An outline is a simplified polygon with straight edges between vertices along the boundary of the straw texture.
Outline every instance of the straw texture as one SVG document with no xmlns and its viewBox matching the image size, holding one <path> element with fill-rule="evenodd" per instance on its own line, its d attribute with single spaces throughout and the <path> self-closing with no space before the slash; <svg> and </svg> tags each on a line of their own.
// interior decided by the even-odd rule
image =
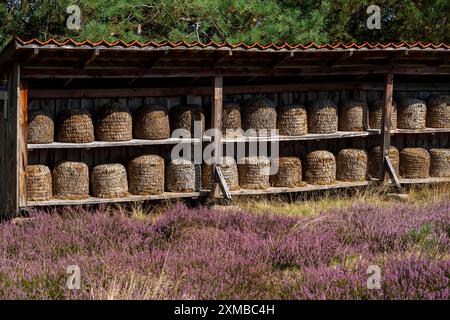
<svg viewBox="0 0 450 320">
<path fill-rule="evenodd" d="M 380 146 L 375 146 L 370 150 L 369 157 L 369 163 L 368 168 L 370 178 L 378 179 L 380 170 L 381 148 Z M 389 156 L 392 164 L 398 177 L 400 175 L 399 164 L 400 163 L 399 156 L 399 152 L 397 148 L 392 145 L 389 150 Z"/>
<path fill-rule="evenodd" d="M 295 104 L 293 105 L 288 105 L 282 106 L 278 109 L 277 122 L 277 126 L 280 135 L 294 136 L 303 135 L 308 133 L 307 116 L 307 111 L 305 105 Z"/>
<path fill-rule="evenodd" d="M 265 157 L 244 157 L 239 160 L 238 168 L 239 178 L 239 183 L 241 188 L 248 189 L 266 189 L 270 187 L 269 175 L 270 173 L 270 160 Z"/>
<path fill-rule="evenodd" d="M 305 173 L 307 182 L 310 184 L 324 185 L 328 184 L 332 184 L 336 182 L 336 163 L 335 156 L 330 152 L 322 150 L 318 150 L 309 153 L 306 158 L 306 171 Z"/>
<path fill-rule="evenodd" d="M 188 137 L 194 137 L 194 127 L 196 122 L 200 126 L 200 134 L 203 135 L 205 128 L 205 119 L 204 112 L 202 106 L 198 105 L 189 105 L 180 105 L 175 107 L 171 109 L 170 114 L 171 124 L 172 130 L 181 129 L 183 136 Z"/>
<path fill-rule="evenodd" d="M 59 113 L 58 120 L 57 141 L 61 142 L 74 143 L 87 143 L 95 141 L 94 134 L 94 127 L 92 117 L 89 111 L 85 110 L 77 109 L 73 109 L 71 110 L 64 110 Z"/>
<path fill-rule="evenodd" d="M 103 165 L 98 165 L 92 170 L 91 177 L 92 192 L 95 197 L 104 198 L 120 198 L 128 196 L 128 190 L 127 173 L 125 167 L 121 164 L 101 164 Z"/>
<path fill-rule="evenodd" d="M 369 127 L 372 129 L 381 129 L 382 119 L 382 107 L 383 109 L 385 103 L 383 99 L 373 101 L 369 102 L 368 106 L 369 108 Z M 390 129 L 397 129 L 397 106 L 394 100 L 392 104 L 391 119 L 391 124 Z"/>
<path fill-rule="evenodd" d="M 426 121 L 427 123 L 427 127 L 436 128 L 450 128 L 450 95 L 434 95 L 429 97 L 427 108 L 427 117 Z"/>
<path fill-rule="evenodd" d="M 257 135 L 272 135 L 271 130 L 275 130 L 277 126 L 277 115 L 276 108 L 274 104 L 271 100 L 264 98 L 251 98 L 244 101 L 242 105 L 243 117 L 242 121 L 244 130 L 248 130 L 251 129 L 255 130 Z"/>
<path fill-rule="evenodd" d="M 234 137 L 242 135 L 242 127 L 241 112 L 240 107 L 238 103 L 223 103 L 222 122 L 222 134 L 227 137 Z"/>
<path fill-rule="evenodd" d="M 336 132 L 338 128 L 338 122 L 337 109 L 336 104 L 332 101 L 328 99 L 319 99 L 317 100 L 313 100 L 309 103 L 308 112 L 308 129 L 309 133 L 320 133 L 324 134 Z"/>
<path fill-rule="evenodd" d="M 446 148 L 448 149 L 440 148 L 442 149 L 434 148 L 429 150 L 431 162 L 430 169 L 430 176 L 435 177 L 450 177 L 450 149 Z"/>
<path fill-rule="evenodd" d="M 238 170 L 236 162 L 233 157 L 223 157 L 221 162 L 217 165 L 221 170 L 228 187 L 231 191 L 239 189 Z M 207 165 L 209 164 L 204 163 L 202 167 L 202 178 L 201 183 L 203 189 L 211 189 L 211 183 L 212 165 Z"/>
<path fill-rule="evenodd" d="M 96 139 L 100 141 L 127 141 L 132 139 L 132 118 L 131 114 L 126 107 L 117 102 L 107 105 L 103 106 L 96 115 Z"/>
<path fill-rule="evenodd" d="M 278 172 L 275 174 L 270 176 L 270 182 L 272 186 L 277 187 L 299 187 L 302 183 L 302 168 L 300 159 L 296 157 L 281 157 L 274 160 L 278 167 Z"/>
<path fill-rule="evenodd" d="M 426 127 L 426 119 L 427 109 L 424 101 L 417 99 L 408 98 L 404 98 L 399 101 L 398 112 L 398 128 L 405 129 L 422 129 Z"/>
<path fill-rule="evenodd" d="M 54 166 L 53 171 L 53 193 L 55 197 L 62 199 L 81 199 L 89 197 L 89 170 L 87 165 L 81 162 L 61 161 Z"/>
<path fill-rule="evenodd" d="M 146 105 L 140 107 L 136 112 L 134 118 L 134 134 L 135 138 L 140 139 L 156 140 L 157 139 L 165 139 L 170 138 L 170 130 L 169 117 L 168 112 L 166 107 L 159 105 Z"/>
<path fill-rule="evenodd" d="M 33 201 L 41 201 L 50 199 L 52 196 L 52 176 L 50 170 L 47 166 L 43 165 L 27 165 L 27 189 L 26 187 L 27 194 L 27 199 Z"/>
<path fill-rule="evenodd" d="M 359 181 L 365 181 L 367 177 L 367 172 L 368 158 L 366 150 L 354 149 L 342 149 L 338 154 L 336 159 L 337 165 L 337 180 L 354 182 Z"/>
<path fill-rule="evenodd" d="M 339 122 L 339 131 L 363 131 L 365 126 L 365 115 L 367 111 L 367 102 L 360 100 L 346 100 L 341 106 L 340 110 L 339 119 L 338 124 Z"/>
<path fill-rule="evenodd" d="M 428 178 L 430 170 L 430 155 L 426 149 L 420 148 L 404 148 L 400 153 L 400 173 L 403 178 L 407 178 L 411 179 L 418 178 Z"/>
<path fill-rule="evenodd" d="M 36 144 L 51 143 L 54 141 L 54 123 L 52 115 L 50 113 L 43 111 L 34 111 L 30 112 L 28 120 L 28 143 L 32 144 Z"/>
<path fill-rule="evenodd" d="M 165 167 L 163 158 L 157 155 L 143 155 L 131 160 L 128 164 L 127 170 L 129 185 L 129 190 L 131 194 L 140 195 L 149 195 L 160 194 L 164 192 L 165 174 L 164 167 Z"/>
<path fill-rule="evenodd" d="M 196 180 L 198 168 L 198 165 L 196 165 L 191 161 L 184 159 L 175 159 L 170 162 L 166 171 L 166 189 L 171 192 L 191 192 L 196 190 L 197 185 Z"/>
</svg>

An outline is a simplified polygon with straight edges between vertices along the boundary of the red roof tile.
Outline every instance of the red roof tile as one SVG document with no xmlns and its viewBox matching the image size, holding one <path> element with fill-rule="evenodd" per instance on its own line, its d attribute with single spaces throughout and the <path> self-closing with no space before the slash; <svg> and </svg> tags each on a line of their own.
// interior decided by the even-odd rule
<svg viewBox="0 0 450 320">
<path fill-rule="evenodd" d="M 89 46 L 94 47 L 98 46 L 113 47 L 117 46 L 126 47 L 137 47 L 141 48 L 148 47 L 157 47 L 167 46 L 172 48 L 181 47 L 192 48 L 190 47 L 207 48 L 227 48 L 234 49 L 238 48 L 245 49 L 250 49 L 254 48 L 262 50 L 272 49 L 273 50 L 287 50 L 298 49 L 302 50 L 313 49 L 387 49 L 398 49 L 402 48 L 409 49 L 413 48 L 424 49 L 450 49 L 450 44 L 446 44 L 442 43 L 438 44 L 417 42 L 411 43 L 406 42 L 396 43 L 370 43 L 366 42 L 361 44 L 352 43 L 348 44 L 341 43 L 318 45 L 314 43 L 304 45 L 300 44 L 292 44 L 286 43 L 279 45 L 272 43 L 265 45 L 258 43 L 248 44 L 242 43 L 233 44 L 228 42 L 220 43 L 211 42 L 207 43 L 193 42 L 189 43 L 184 41 L 174 42 L 169 41 L 155 42 L 151 41 L 144 43 L 136 40 L 128 43 L 121 40 L 110 42 L 103 40 L 98 42 L 94 42 L 87 40 L 80 42 L 70 39 L 59 41 L 52 39 L 41 41 L 37 39 L 25 40 L 16 38 L 17 43 L 22 46 L 29 45 L 46 46 L 44 45 L 65 46 L 69 45 L 77 47 L 80 46 Z"/>
</svg>

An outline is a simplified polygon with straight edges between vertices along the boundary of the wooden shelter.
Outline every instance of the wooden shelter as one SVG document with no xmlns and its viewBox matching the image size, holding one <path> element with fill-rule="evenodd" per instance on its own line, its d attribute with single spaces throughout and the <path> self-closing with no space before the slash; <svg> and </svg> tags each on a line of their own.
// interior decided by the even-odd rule
<svg viewBox="0 0 450 320">
<path fill-rule="evenodd" d="M 0 188 L 0 211 L 16 213 L 25 208 L 38 206 L 87 204 L 203 196 L 210 193 L 200 189 L 193 192 L 180 193 L 166 192 L 156 195 L 141 196 L 131 195 L 123 198 L 109 199 L 89 197 L 85 199 L 36 201 L 26 200 L 27 164 L 45 164 L 52 168 L 60 160 L 86 162 L 90 169 L 101 163 L 123 163 L 142 154 L 158 152 L 167 155 L 173 145 L 180 142 L 196 144 L 201 143 L 197 138 L 187 139 L 171 138 L 159 140 L 97 141 L 86 143 L 62 143 L 28 144 L 28 113 L 37 110 L 44 110 L 56 117 L 59 111 L 83 107 L 94 112 L 106 103 L 116 99 L 133 110 L 144 104 L 160 104 L 170 109 L 176 105 L 186 103 L 203 105 L 208 127 L 221 128 L 222 102 L 234 102 L 257 95 L 271 99 L 276 105 L 308 102 L 317 98 L 331 99 L 336 103 L 349 98 L 366 100 L 385 99 L 381 130 L 365 127 L 363 131 L 303 135 L 299 136 L 231 137 L 220 139 L 214 143 L 245 143 L 254 139 L 280 142 L 280 156 L 303 156 L 314 150 L 323 149 L 335 152 L 345 148 L 360 148 L 368 150 L 375 145 L 382 145 L 384 157 L 380 160 L 380 177 L 387 183 L 394 182 L 399 185 L 413 183 L 449 182 L 450 178 L 400 179 L 394 175 L 388 180 L 385 173 L 390 166 L 388 151 L 391 143 L 398 147 L 449 148 L 450 128 L 430 128 L 415 130 L 400 129 L 390 130 L 389 125 L 393 99 L 409 96 L 426 100 L 431 94 L 450 94 L 450 45 L 416 43 L 307 45 L 263 45 L 169 42 L 156 43 L 124 42 L 77 42 L 71 39 L 61 42 L 55 40 L 41 41 L 34 39 L 26 41 L 16 38 L 9 43 L 0 54 L 0 103 L 0 165 L 0 176 L 4 178 Z M 231 195 L 293 192 L 362 186 L 371 182 L 338 182 L 333 185 L 306 185 L 293 188 L 276 188 L 230 191 Z M 210 142 L 210 137 L 203 137 L 203 141 Z"/>
</svg>

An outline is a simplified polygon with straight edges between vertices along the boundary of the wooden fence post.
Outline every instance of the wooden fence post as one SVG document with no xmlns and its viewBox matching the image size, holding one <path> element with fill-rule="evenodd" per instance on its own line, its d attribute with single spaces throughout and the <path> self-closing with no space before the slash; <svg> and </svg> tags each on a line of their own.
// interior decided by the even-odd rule
<svg viewBox="0 0 450 320">
<path fill-rule="evenodd" d="M 212 143 L 214 144 L 215 149 L 214 156 L 216 157 L 218 152 L 220 152 L 219 155 L 220 156 L 222 152 L 222 135 L 221 128 L 222 130 L 222 121 L 223 99 L 223 76 L 216 76 L 213 80 L 213 102 L 212 125 L 213 129 L 219 130 L 218 135 L 214 135 Z M 218 182 L 216 178 L 216 165 L 214 162 L 211 169 L 211 184 L 210 197 L 218 197 L 219 195 Z"/>
</svg>

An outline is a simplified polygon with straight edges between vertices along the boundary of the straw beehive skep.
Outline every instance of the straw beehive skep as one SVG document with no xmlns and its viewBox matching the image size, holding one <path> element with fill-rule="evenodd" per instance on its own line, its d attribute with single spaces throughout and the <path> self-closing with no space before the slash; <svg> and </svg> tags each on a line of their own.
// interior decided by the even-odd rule
<svg viewBox="0 0 450 320">
<path fill-rule="evenodd" d="M 126 107 L 117 102 L 110 105 L 106 105 L 102 107 L 96 115 L 96 139 L 100 141 L 127 141 L 132 139 L 132 118 L 131 114 Z"/>
<path fill-rule="evenodd" d="M 191 192 L 196 190 L 196 166 L 193 162 L 186 159 L 175 159 L 170 162 L 166 171 L 166 189 L 171 192 Z"/>
<path fill-rule="evenodd" d="M 223 105 L 222 120 L 222 134 L 225 136 L 234 137 L 242 135 L 242 124 L 240 107 L 238 103 L 226 103 Z"/>
<path fill-rule="evenodd" d="M 398 108 L 398 128 L 405 129 L 422 129 L 426 127 L 426 119 L 427 109 L 425 104 L 422 100 L 416 99 L 406 98 L 400 100 Z"/>
<path fill-rule="evenodd" d="M 89 111 L 86 110 L 74 109 L 71 110 L 65 110 L 60 112 L 58 116 L 57 135 L 56 140 L 60 142 L 73 143 L 87 143 L 95 141 L 94 134 L 94 127 L 92 117 Z"/>
<path fill-rule="evenodd" d="M 383 109 L 385 103 L 384 100 L 380 99 L 381 100 L 376 100 L 369 103 L 369 127 L 372 129 L 379 129 L 381 128 L 382 120 L 382 107 Z M 391 120 L 391 124 L 390 129 L 397 129 L 397 106 L 394 100 L 392 103 Z"/>
<path fill-rule="evenodd" d="M 51 143 L 54 141 L 54 124 L 53 117 L 48 112 L 42 111 L 34 111 L 30 113 L 28 121 L 28 143 L 32 144 L 36 144 Z"/>
<path fill-rule="evenodd" d="M 277 126 L 280 135 L 294 136 L 308 134 L 307 117 L 307 111 L 304 105 L 296 104 L 294 105 L 288 105 L 282 106 L 278 109 L 277 120 Z"/>
<path fill-rule="evenodd" d="M 221 170 L 228 187 L 231 191 L 239 189 L 239 182 L 237 165 L 235 159 L 232 157 L 223 157 L 221 162 L 217 165 Z M 202 178 L 201 183 L 203 189 L 211 189 L 211 183 L 212 165 L 207 165 L 209 164 L 204 163 L 202 167 Z"/>
<path fill-rule="evenodd" d="M 434 148 L 429 150 L 431 160 L 430 171 L 430 176 L 435 177 L 450 177 L 450 149 L 446 148 L 448 149 L 440 148 L 442 149 Z"/>
<path fill-rule="evenodd" d="M 190 104 L 186 105 L 182 105 L 176 106 L 170 110 L 170 118 L 172 130 L 182 129 L 183 135 L 189 137 L 194 137 L 194 128 L 196 124 L 200 126 L 200 134 L 203 135 L 205 128 L 205 119 L 204 112 L 202 106 L 198 105 L 192 105 Z"/>
<path fill-rule="evenodd" d="M 336 104 L 332 101 L 328 99 L 320 100 L 313 100 L 309 103 L 308 112 L 308 131 L 311 133 L 320 133 L 324 134 L 333 133 L 337 131 L 338 127 L 338 122 L 337 109 Z"/>
<path fill-rule="evenodd" d="M 138 108 L 134 117 L 134 126 L 133 124 L 135 138 L 140 139 L 150 139 L 148 140 L 165 139 L 170 138 L 170 130 L 169 117 L 168 112 L 166 107 L 159 105 L 146 105 Z"/>
<path fill-rule="evenodd" d="M 379 179 L 381 150 L 380 146 L 376 146 L 371 149 L 369 155 L 368 170 L 370 178 Z M 395 171 L 398 177 L 400 173 L 399 166 L 400 161 L 399 158 L 399 152 L 397 148 L 392 145 L 389 150 L 389 156 Z"/>
<path fill-rule="evenodd" d="M 420 148 L 404 148 L 400 153 L 400 172 L 402 177 L 411 179 L 420 178 L 425 178 L 429 177 L 430 167 L 430 155 L 426 149 Z"/>
<path fill-rule="evenodd" d="M 245 157 L 240 159 L 238 164 L 239 182 L 241 188 L 248 189 L 266 189 L 270 187 L 269 177 L 270 171 L 270 160 L 265 157 L 256 157 Z"/>
<path fill-rule="evenodd" d="M 117 198 L 126 197 L 128 194 L 128 190 L 127 173 L 125 167 L 121 164 L 101 164 L 103 165 L 98 165 L 92 170 L 91 177 L 92 192 L 95 197 L 104 198 Z"/>
<path fill-rule="evenodd" d="M 63 199 L 81 199 L 89 197 L 89 170 L 87 165 L 81 162 L 61 161 L 56 164 L 53 169 L 53 193 L 55 197 Z"/>
<path fill-rule="evenodd" d="M 340 109 L 340 113 L 338 122 L 340 131 L 364 131 L 365 113 L 367 109 L 367 105 L 365 101 L 359 100 L 346 100 L 342 105 Z"/>
<path fill-rule="evenodd" d="M 368 159 L 366 150 L 352 149 L 342 149 L 338 154 L 336 159 L 337 165 L 337 180 L 344 181 L 365 181 L 367 177 L 367 169 Z"/>
<path fill-rule="evenodd" d="M 129 190 L 131 194 L 140 195 L 150 195 L 163 193 L 165 182 L 164 159 L 157 155 L 143 155 L 131 160 L 128 164 L 128 172 L 127 170 L 129 185 Z"/>
<path fill-rule="evenodd" d="M 50 199 L 52 196 L 52 176 L 50 170 L 47 166 L 41 165 L 27 165 L 27 189 L 26 187 L 27 194 L 27 199 L 33 201 L 41 201 Z"/>
<path fill-rule="evenodd" d="M 277 187 L 297 187 L 301 185 L 302 181 L 302 168 L 300 159 L 296 157 L 281 157 L 274 160 L 278 166 L 278 172 L 275 174 L 270 176 L 270 182 L 272 186 Z"/>
<path fill-rule="evenodd" d="M 242 122 L 244 130 L 254 129 L 257 135 L 272 135 L 271 131 L 276 129 L 277 125 L 277 113 L 276 108 L 274 104 L 271 100 L 264 98 L 251 98 L 244 101 L 242 105 L 243 117 Z"/>
<path fill-rule="evenodd" d="M 318 150 L 309 153 L 306 158 L 306 179 L 309 184 L 314 184 L 321 185 L 332 184 L 336 182 L 336 165 L 335 156 L 330 152 L 322 150 Z"/>
<path fill-rule="evenodd" d="M 429 98 L 427 108 L 427 120 L 426 118 L 427 127 L 436 128 L 450 128 L 450 95 L 442 95 L 438 96 L 434 95 Z"/>
</svg>

